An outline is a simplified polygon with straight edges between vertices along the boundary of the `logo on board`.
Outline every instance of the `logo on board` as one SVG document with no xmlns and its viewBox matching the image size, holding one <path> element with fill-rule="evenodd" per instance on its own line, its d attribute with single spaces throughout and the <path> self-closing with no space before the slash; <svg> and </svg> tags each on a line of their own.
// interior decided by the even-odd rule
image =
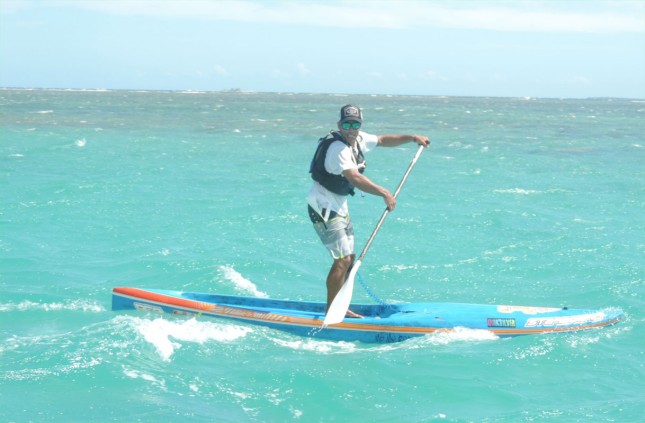
<svg viewBox="0 0 645 423">
<path fill-rule="evenodd" d="M 487 326 L 490 327 L 511 328 L 515 328 L 516 326 L 516 322 L 514 318 L 488 318 L 487 321 Z"/>
</svg>

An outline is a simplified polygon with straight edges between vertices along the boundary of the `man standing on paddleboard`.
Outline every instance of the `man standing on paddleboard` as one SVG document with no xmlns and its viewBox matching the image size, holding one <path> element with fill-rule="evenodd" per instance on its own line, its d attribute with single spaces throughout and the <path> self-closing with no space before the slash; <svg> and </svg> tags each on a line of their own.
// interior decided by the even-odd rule
<svg viewBox="0 0 645 423">
<path fill-rule="evenodd" d="M 428 137 L 420 135 L 397 134 L 377 135 L 368 134 L 360 130 L 363 122 L 362 110 L 355 105 L 347 104 L 340 109 L 340 119 L 337 123 L 338 131 L 332 131 L 320 140 L 310 166 L 313 183 L 307 198 L 309 216 L 320 239 L 333 258 L 333 263 L 327 277 L 327 310 L 343 285 L 355 259 L 353 226 L 348 212 L 347 195 L 355 195 L 355 188 L 367 193 L 382 197 L 389 211 L 395 210 L 396 200 L 389 190 L 375 183 L 364 175 L 365 165 L 364 154 L 370 152 L 376 147 L 392 147 L 412 142 L 425 147 L 431 145 Z M 346 317 L 362 317 L 349 310 Z"/>
</svg>

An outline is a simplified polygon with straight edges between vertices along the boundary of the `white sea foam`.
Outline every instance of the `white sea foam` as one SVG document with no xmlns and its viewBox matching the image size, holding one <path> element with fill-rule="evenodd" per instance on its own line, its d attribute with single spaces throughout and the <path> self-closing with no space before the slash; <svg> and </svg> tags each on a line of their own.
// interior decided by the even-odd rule
<svg viewBox="0 0 645 423">
<path fill-rule="evenodd" d="M 427 347 L 427 345 L 446 345 L 459 342 L 467 342 L 490 341 L 501 339 L 496 335 L 488 330 L 478 329 L 471 329 L 463 327 L 457 327 L 450 330 L 430 334 L 420 338 L 413 339 L 412 342 L 419 347 Z"/>
<path fill-rule="evenodd" d="M 282 339 L 276 338 L 272 340 L 277 344 L 284 347 L 296 350 L 308 351 L 326 354 L 339 354 L 356 352 L 357 350 L 356 344 L 350 342 L 340 341 L 326 341 L 309 339 L 286 340 Z"/>
<path fill-rule="evenodd" d="M 162 318 L 148 319 L 129 316 L 120 316 L 118 320 L 123 320 L 143 336 L 145 340 L 153 345 L 161 358 L 165 361 L 169 361 L 174 352 L 183 346 L 179 341 L 203 344 L 210 341 L 221 342 L 229 342 L 245 336 L 252 331 L 250 328 L 232 325 L 224 325 L 211 322 L 198 321 L 194 319 L 184 320 L 167 320 Z"/>
<path fill-rule="evenodd" d="M 257 289 L 256 285 L 244 277 L 231 266 L 222 265 L 218 268 L 223 277 L 228 280 L 234 283 L 237 290 L 241 292 L 246 294 L 250 294 L 257 297 L 267 298 L 269 296 L 267 294 Z"/>
<path fill-rule="evenodd" d="M 76 300 L 64 302 L 40 303 L 27 300 L 18 303 L 12 303 L 0 304 L 0 312 L 11 312 L 18 311 L 22 312 L 27 311 L 35 311 L 35 310 L 48 312 L 53 311 L 73 311 L 96 312 L 101 312 L 105 311 L 105 308 L 97 302 L 85 300 Z"/>
<path fill-rule="evenodd" d="M 399 273 L 409 270 L 426 269 L 430 266 L 419 264 L 387 264 L 379 267 L 379 271 L 383 272 L 390 271 L 395 271 Z"/>
<path fill-rule="evenodd" d="M 494 192 L 499 193 L 517 194 L 524 195 L 529 195 L 536 194 L 540 193 L 540 191 L 532 190 L 527 190 L 519 188 L 514 188 L 512 189 L 495 189 Z"/>
<path fill-rule="evenodd" d="M 512 353 L 510 357 L 517 360 L 523 360 L 529 358 L 533 358 L 543 356 L 548 354 L 552 352 L 555 348 L 555 344 L 551 338 L 541 338 L 541 343 L 532 344 L 527 347 L 523 347 Z"/>
<path fill-rule="evenodd" d="M 154 376 L 137 370 L 126 368 L 124 368 L 124 374 L 129 377 L 134 378 L 140 378 L 144 380 L 155 382 L 158 382 L 158 379 Z"/>
<path fill-rule="evenodd" d="M 304 338 L 300 339 L 287 339 L 275 338 L 271 340 L 279 345 L 290 349 L 306 351 L 324 354 L 345 354 L 363 352 L 388 351 L 400 349 L 409 349 L 426 348 L 429 346 L 445 345 L 462 342 L 474 342 L 498 340 L 501 339 L 490 331 L 478 329 L 471 329 L 460 327 L 450 330 L 413 338 L 406 341 L 387 344 L 369 344 L 355 343 L 343 341 L 335 341 L 311 339 Z"/>
<path fill-rule="evenodd" d="M 141 379 L 145 381 L 149 382 L 157 387 L 163 391 L 167 391 L 166 380 L 149 373 L 139 370 L 130 368 L 126 366 L 123 366 L 123 373 L 128 377 L 134 379 Z"/>
</svg>

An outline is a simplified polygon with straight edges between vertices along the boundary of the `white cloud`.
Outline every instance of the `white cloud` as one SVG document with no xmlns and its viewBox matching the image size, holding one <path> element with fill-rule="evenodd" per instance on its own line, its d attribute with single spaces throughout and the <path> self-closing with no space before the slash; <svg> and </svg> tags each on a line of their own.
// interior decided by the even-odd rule
<svg viewBox="0 0 645 423">
<path fill-rule="evenodd" d="M 429 70 L 420 74 L 419 73 L 419 78 L 423 80 L 440 81 L 445 81 L 443 82 L 449 81 L 449 78 L 439 73 L 432 70 Z"/>
<path fill-rule="evenodd" d="M 290 78 L 290 74 L 281 70 L 281 69 L 276 68 L 271 71 L 271 73 L 272 77 L 276 79 L 288 79 Z"/>
<path fill-rule="evenodd" d="M 573 77 L 572 81 L 570 81 L 574 84 L 580 85 L 584 85 L 586 86 L 591 84 L 592 82 L 590 78 L 585 76 L 578 75 L 578 76 Z"/>
<path fill-rule="evenodd" d="M 405 28 L 414 27 L 437 28 L 483 29 L 501 31 L 584 32 L 645 32 L 645 2 L 637 0 L 594 0 L 573 2 L 528 0 L 523 1 L 497 0 L 464 0 L 457 2 L 418 0 L 383 1 L 375 0 L 282 1 L 268 2 L 257 0 L 173 0 L 164 1 L 136 0 L 102 1 L 69 0 L 48 0 L 48 6 L 83 8 L 109 14 L 245 22 L 257 22 L 319 26 L 391 28 Z M 3 0 L 0 4 L 8 4 L 10 9 L 19 4 L 18 10 L 25 7 L 25 2 Z"/>
<path fill-rule="evenodd" d="M 308 76 L 311 72 L 304 63 L 299 63 L 296 65 L 298 73 L 301 76 Z"/>
<path fill-rule="evenodd" d="M 32 5 L 26 0 L 2 0 L 0 3 L 0 13 L 7 14 L 16 13 L 29 8 Z"/>
<path fill-rule="evenodd" d="M 216 75 L 225 77 L 229 75 L 229 72 L 222 66 L 218 64 L 214 66 L 213 69 Z"/>
</svg>

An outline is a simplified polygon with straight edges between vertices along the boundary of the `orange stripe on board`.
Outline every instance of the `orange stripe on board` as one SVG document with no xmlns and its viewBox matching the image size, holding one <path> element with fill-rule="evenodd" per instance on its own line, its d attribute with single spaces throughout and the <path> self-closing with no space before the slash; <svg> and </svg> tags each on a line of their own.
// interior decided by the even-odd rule
<svg viewBox="0 0 645 423">
<path fill-rule="evenodd" d="M 144 300 L 152 301 L 166 305 L 170 305 L 199 310 L 209 311 L 214 309 L 215 305 L 198 301 L 185 299 L 156 293 L 136 288 L 121 287 L 113 288 L 113 292 L 131 297 L 138 298 Z"/>
<path fill-rule="evenodd" d="M 136 288 L 120 287 L 113 288 L 114 293 L 136 299 L 153 302 L 165 306 L 173 306 L 200 311 L 220 316 L 227 316 L 240 318 L 253 321 L 268 321 L 313 327 L 316 327 L 319 322 L 318 320 L 251 310 L 240 307 L 234 307 L 216 304 L 206 303 L 193 300 L 189 300 L 152 292 Z"/>
</svg>

